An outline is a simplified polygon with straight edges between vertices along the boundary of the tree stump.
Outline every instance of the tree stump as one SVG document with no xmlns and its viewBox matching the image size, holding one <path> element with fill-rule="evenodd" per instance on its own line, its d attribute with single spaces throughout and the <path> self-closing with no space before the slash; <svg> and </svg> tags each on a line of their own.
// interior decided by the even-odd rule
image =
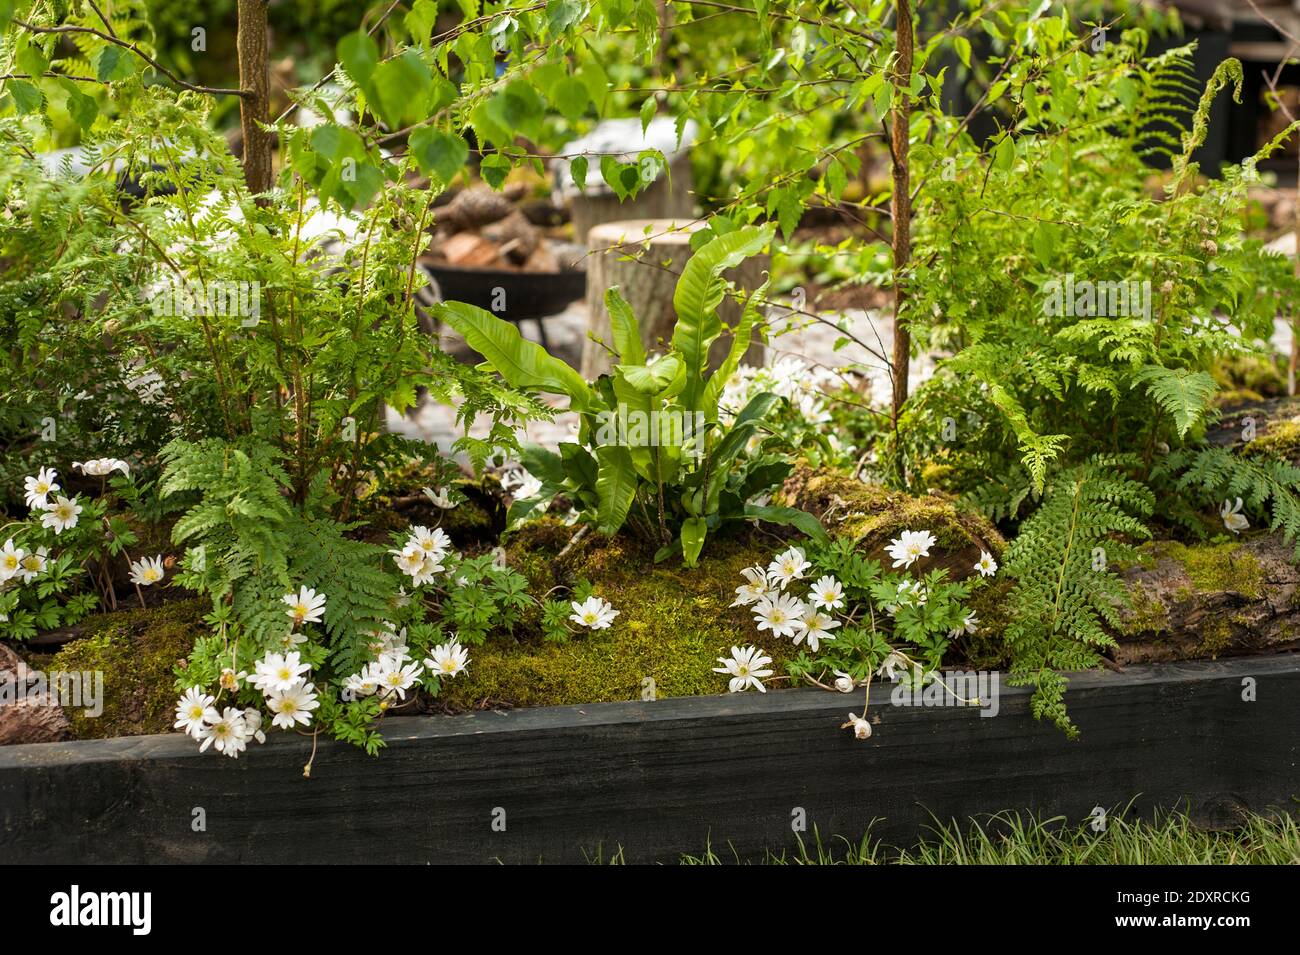
<svg viewBox="0 0 1300 955">
<path fill-rule="evenodd" d="M 609 372 L 614 361 L 610 350 L 600 342 L 612 347 L 612 331 L 604 299 L 607 288 L 617 285 L 638 319 L 646 354 L 666 352 L 676 320 L 672 299 L 676 283 L 690 255 L 690 234 L 704 226 L 700 223 L 668 219 L 641 219 L 603 223 L 592 228 L 588 234 L 589 257 L 587 275 L 588 335 L 582 349 L 581 374 L 589 380 Z M 756 256 L 724 274 L 738 288 L 750 293 L 762 284 L 764 272 L 770 267 L 770 256 Z M 741 315 L 740 305 L 728 297 L 718 309 L 724 325 L 734 327 Z M 730 346 L 731 335 L 724 333 L 710 350 L 710 366 L 720 365 Z M 764 359 L 763 341 L 755 339 L 741 363 L 762 366 Z"/>
</svg>

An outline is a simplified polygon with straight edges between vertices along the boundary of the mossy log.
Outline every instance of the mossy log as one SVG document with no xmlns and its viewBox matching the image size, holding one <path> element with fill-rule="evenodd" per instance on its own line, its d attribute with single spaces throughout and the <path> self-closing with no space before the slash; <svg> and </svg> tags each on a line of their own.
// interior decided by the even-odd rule
<svg viewBox="0 0 1300 955">
<path fill-rule="evenodd" d="M 174 600 L 155 607 L 95 615 L 84 620 L 84 637 L 65 646 L 50 662 L 50 670 L 62 672 L 97 671 L 103 674 L 102 714 L 92 715 L 80 708 L 65 708 L 74 738 L 102 738 L 148 734 L 171 731 L 174 715 L 176 667 L 184 664 L 198 636 L 208 631 L 202 618 L 209 605 L 200 599 Z"/>
<path fill-rule="evenodd" d="M 840 473 L 800 468 L 786 481 L 779 496 L 779 503 L 813 513 L 832 534 L 852 537 L 864 555 L 880 561 L 886 569 L 893 564 L 886 553 L 887 545 L 904 530 L 929 531 L 937 539 L 933 553 L 912 567 L 921 574 L 937 568 L 947 569 L 952 580 L 969 577 L 984 550 L 1001 560 L 1007 541 L 985 517 L 961 506 L 954 497 L 936 492 L 916 497 L 875 484 L 867 484 Z"/>
<path fill-rule="evenodd" d="M 1122 572 L 1130 595 L 1130 607 L 1120 612 L 1123 622 L 1114 659 L 1120 664 L 1174 661 L 1300 648 L 1300 570 L 1292 562 L 1292 549 L 1276 535 L 1262 533 L 1235 540 L 1189 545 L 1168 541 L 1151 542 L 1141 547 L 1142 559 Z"/>
</svg>

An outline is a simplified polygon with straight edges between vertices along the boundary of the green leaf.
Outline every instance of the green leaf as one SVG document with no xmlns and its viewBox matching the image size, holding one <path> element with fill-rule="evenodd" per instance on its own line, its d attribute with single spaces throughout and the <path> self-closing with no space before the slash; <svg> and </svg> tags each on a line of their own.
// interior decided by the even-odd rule
<svg viewBox="0 0 1300 955">
<path fill-rule="evenodd" d="M 733 340 L 727 355 L 721 365 L 709 378 L 704 391 L 701 409 L 704 413 L 708 422 L 717 422 L 720 397 L 728 382 L 736 371 L 753 338 L 753 332 L 760 315 L 760 303 L 764 301 L 770 283 L 770 279 L 752 293 L 746 301 L 741 317 L 733 333 Z"/>
<path fill-rule="evenodd" d="M 1205 415 L 1218 388 L 1214 378 L 1204 371 L 1192 371 L 1185 369 L 1170 369 L 1155 365 L 1146 365 L 1137 372 L 1135 380 L 1147 383 L 1147 392 L 1167 414 L 1173 418 L 1180 438 L 1184 437 Z"/>
<path fill-rule="evenodd" d="M 598 499 L 598 517 L 599 529 L 605 534 L 614 534 L 621 528 L 634 500 L 638 480 L 628 448 L 616 445 L 605 445 L 597 448 L 595 452 L 598 463 L 598 474 L 596 484 Z"/>
<path fill-rule="evenodd" d="M 577 188 L 581 191 L 585 191 L 588 171 L 588 160 L 586 156 L 577 156 L 572 159 L 570 163 L 570 173 Z"/>
<path fill-rule="evenodd" d="M 67 85 L 69 87 L 66 106 L 75 123 L 83 130 L 89 129 L 97 117 L 99 112 L 98 103 L 94 98 L 81 92 L 70 80 Z"/>
<path fill-rule="evenodd" d="M 993 166 L 997 171 L 1007 172 L 1012 169 L 1015 159 L 1015 146 L 1009 132 L 1001 140 L 995 148 L 994 153 Z"/>
<path fill-rule="evenodd" d="M 824 545 L 830 543 L 829 536 L 819 521 L 810 513 L 794 508 L 770 506 L 761 506 L 746 504 L 745 509 L 745 517 L 794 527 L 816 542 Z"/>
<path fill-rule="evenodd" d="M 616 365 L 616 369 L 631 387 L 639 393 L 647 395 L 657 395 L 666 390 L 682 371 L 682 361 L 676 355 L 662 355 L 645 365 L 623 364 Z"/>
<path fill-rule="evenodd" d="M 129 52 L 117 45 L 106 45 L 100 49 L 96 62 L 96 76 L 102 82 L 109 82 L 124 79 L 132 74 L 134 67 L 133 57 Z"/>
<path fill-rule="evenodd" d="M 464 166 L 469 156 L 469 145 L 461 136 L 449 133 L 424 125 L 413 131 L 409 138 L 409 147 L 419 167 L 424 174 L 437 179 L 446 186 Z"/>
<path fill-rule="evenodd" d="M 14 102 L 17 113 L 26 115 L 39 109 L 43 100 L 43 95 L 37 87 L 25 80 L 16 79 L 8 81 L 6 90 Z"/>
<path fill-rule="evenodd" d="M 586 86 L 577 78 L 568 75 L 549 90 L 549 97 L 553 105 L 564 117 L 572 122 L 578 120 L 585 114 L 590 98 Z"/>
<path fill-rule="evenodd" d="M 498 153 L 492 153 L 482 158 L 480 162 L 480 174 L 483 179 L 492 189 L 499 190 L 504 183 L 511 169 L 511 163 L 506 157 Z"/>
<path fill-rule="evenodd" d="M 620 202 L 635 194 L 641 185 L 639 167 L 634 163 L 622 163 L 614 155 L 606 154 L 601 157 L 600 166 L 602 177 L 614 192 Z"/>
<path fill-rule="evenodd" d="M 620 361 L 632 365 L 644 364 L 645 358 L 638 321 L 630 306 L 623 297 L 618 286 L 608 288 L 605 294 L 605 304 L 610 317 L 612 337 Z"/>
<path fill-rule="evenodd" d="M 19 68 L 33 77 L 41 77 L 49 68 L 49 62 L 39 46 L 34 42 L 23 42 L 16 55 L 15 62 Z M 27 34 L 22 34 L 23 39 L 27 38 Z"/>
<path fill-rule="evenodd" d="M 427 99 L 432 83 L 432 75 L 427 66 L 414 51 L 408 49 L 402 54 L 385 61 L 374 70 L 372 81 L 376 109 L 380 117 L 389 128 L 395 130 L 411 122 L 426 118 L 420 115 L 421 108 Z"/>
<path fill-rule="evenodd" d="M 703 374 L 710 344 L 721 334 L 722 324 L 715 311 L 725 295 L 722 273 L 762 250 L 772 239 L 775 225 L 769 224 L 762 227 L 746 227 L 716 238 L 704 245 L 688 260 L 674 292 L 674 306 L 677 316 L 671 345 L 685 360 L 687 379 L 681 402 L 687 410 L 699 410 L 704 387 Z"/>
<path fill-rule="evenodd" d="M 513 323 L 503 320 L 476 306 L 458 302 L 443 302 L 434 307 L 437 316 L 461 334 L 469 346 L 484 356 L 488 365 L 514 387 L 522 389 L 535 388 L 546 392 L 570 396 L 573 410 L 588 410 L 595 400 L 594 394 L 579 374 L 564 362 L 551 356 L 539 345 L 523 338 Z"/>
<path fill-rule="evenodd" d="M 963 65 L 968 69 L 970 68 L 971 46 L 969 39 L 962 35 L 956 35 L 953 40 L 953 44 L 956 52 Z"/>
<path fill-rule="evenodd" d="M 704 544 L 707 532 L 707 521 L 701 517 L 690 517 L 683 522 L 680 533 L 680 537 L 684 562 L 686 567 L 692 567 L 696 565 Z"/>
<path fill-rule="evenodd" d="M 338 42 L 336 50 L 338 58 L 348 75 L 365 91 L 368 87 L 379 60 L 379 50 L 374 40 L 363 31 L 358 30 L 343 36 Z"/>
<path fill-rule="evenodd" d="M 417 44 L 425 44 L 432 36 L 438 13 L 438 3 L 434 0 L 414 0 L 410 11 L 405 16 L 403 22 L 413 42 Z"/>
</svg>

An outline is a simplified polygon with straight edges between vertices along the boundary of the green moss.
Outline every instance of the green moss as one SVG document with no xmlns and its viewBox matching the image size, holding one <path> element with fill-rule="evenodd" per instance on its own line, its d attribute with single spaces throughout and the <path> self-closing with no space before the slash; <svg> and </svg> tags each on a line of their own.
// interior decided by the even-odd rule
<svg viewBox="0 0 1300 955">
<path fill-rule="evenodd" d="M 1278 361 L 1270 361 L 1254 355 L 1236 355 L 1216 359 L 1211 368 L 1211 373 L 1222 390 L 1248 393 L 1255 396 L 1254 401 L 1263 397 L 1277 397 L 1286 394 L 1286 379 Z"/>
<path fill-rule="evenodd" d="M 508 560 L 518 569 L 529 573 L 536 593 L 583 577 L 592 581 L 598 595 L 610 601 L 621 613 L 609 630 L 582 633 L 561 644 L 533 640 L 503 641 L 498 637 L 471 651 L 472 666 L 446 688 L 441 701 L 457 709 L 485 704 L 554 705 L 641 699 L 646 679 L 652 679 L 657 697 L 725 693 L 728 681 L 712 671 L 718 657 L 729 655 L 732 646 L 757 644 L 774 658 L 777 671 L 795 649 L 789 641 L 761 638 L 747 609 L 730 607 L 743 568 L 771 558 L 771 543 L 740 539 L 711 541 L 697 568 L 685 571 L 678 563 L 653 565 L 652 556 L 629 539 L 585 535 L 561 560 L 558 555 L 576 534 L 576 528 L 545 520 L 522 528 L 507 547 Z"/>
<path fill-rule="evenodd" d="M 1280 460 L 1293 461 L 1300 459 L 1300 420 L 1288 419 L 1269 423 L 1263 434 L 1258 435 L 1254 440 L 1247 442 L 1242 450 L 1242 454 L 1249 457 L 1275 458 Z"/>
<path fill-rule="evenodd" d="M 1239 542 L 1228 542 L 1185 545 L 1177 542 L 1164 542 L 1146 547 L 1158 547 L 1160 556 L 1171 558 L 1182 566 L 1195 589 L 1200 592 L 1234 592 L 1251 599 L 1257 599 L 1263 594 L 1264 570 L 1255 556 L 1242 550 Z"/>
<path fill-rule="evenodd" d="M 202 619 L 207 604 L 198 600 L 178 600 L 152 608 L 95 615 L 85 620 L 85 636 L 63 647 L 50 662 L 51 670 L 103 672 L 104 702 L 102 715 L 91 719 L 78 709 L 68 709 L 73 733 L 76 738 L 102 738 L 165 732 L 171 729 L 176 696 L 174 668 L 188 656 L 197 635 L 205 628 Z"/>
<path fill-rule="evenodd" d="M 1144 633 L 1158 633 L 1166 631 L 1169 626 L 1169 611 L 1164 602 L 1149 593 L 1142 587 L 1134 587 L 1129 594 L 1129 611 L 1124 615 L 1121 632 L 1126 635 L 1134 635 Z"/>
<path fill-rule="evenodd" d="M 1010 621 L 1008 595 L 1014 583 L 1007 577 L 996 577 L 985 586 L 977 587 L 968 602 L 968 608 L 978 616 L 979 628 L 975 634 L 959 636 L 945 657 L 945 664 L 983 670 L 1002 669 L 1009 665 L 1010 656 L 1003 636 Z"/>
<path fill-rule="evenodd" d="M 1221 617 L 1206 620 L 1202 631 L 1203 637 L 1197 649 L 1197 654 L 1212 657 L 1232 643 L 1232 626 L 1229 621 Z"/>
</svg>

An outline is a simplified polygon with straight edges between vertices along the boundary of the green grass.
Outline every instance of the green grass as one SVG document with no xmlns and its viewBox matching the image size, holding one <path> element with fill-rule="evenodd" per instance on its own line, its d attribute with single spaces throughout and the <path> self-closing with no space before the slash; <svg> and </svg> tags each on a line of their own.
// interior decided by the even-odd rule
<svg viewBox="0 0 1300 955">
<path fill-rule="evenodd" d="M 1105 832 L 1094 832 L 1087 826 L 1066 825 L 1062 817 L 1039 821 L 1013 813 L 1000 813 L 962 828 L 955 824 L 934 824 L 921 844 L 905 849 L 887 846 L 868 834 L 856 843 L 839 836 L 825 843 L 815 832 L 810 842 L 800 839 L 795 849 L 766 853 L 760 864 L 793 865 L 866 865 L 889 864 L 932 865 L 1034 864 L 1039 865 L 1300 864 L 1300 827 L 1293 816 L 1247 816 L 1239 828 L 1223 831 L 1197 829 L 1182 812 L 1166 815 L 1153 822 L 1111 816 Z M 683 856 L 682 864 L 711 865 L 742 862 L 734 852 L 707 847 L 700 856 Z M 620 861 L 621 852 L 608 861 Z"/>
</svg>

